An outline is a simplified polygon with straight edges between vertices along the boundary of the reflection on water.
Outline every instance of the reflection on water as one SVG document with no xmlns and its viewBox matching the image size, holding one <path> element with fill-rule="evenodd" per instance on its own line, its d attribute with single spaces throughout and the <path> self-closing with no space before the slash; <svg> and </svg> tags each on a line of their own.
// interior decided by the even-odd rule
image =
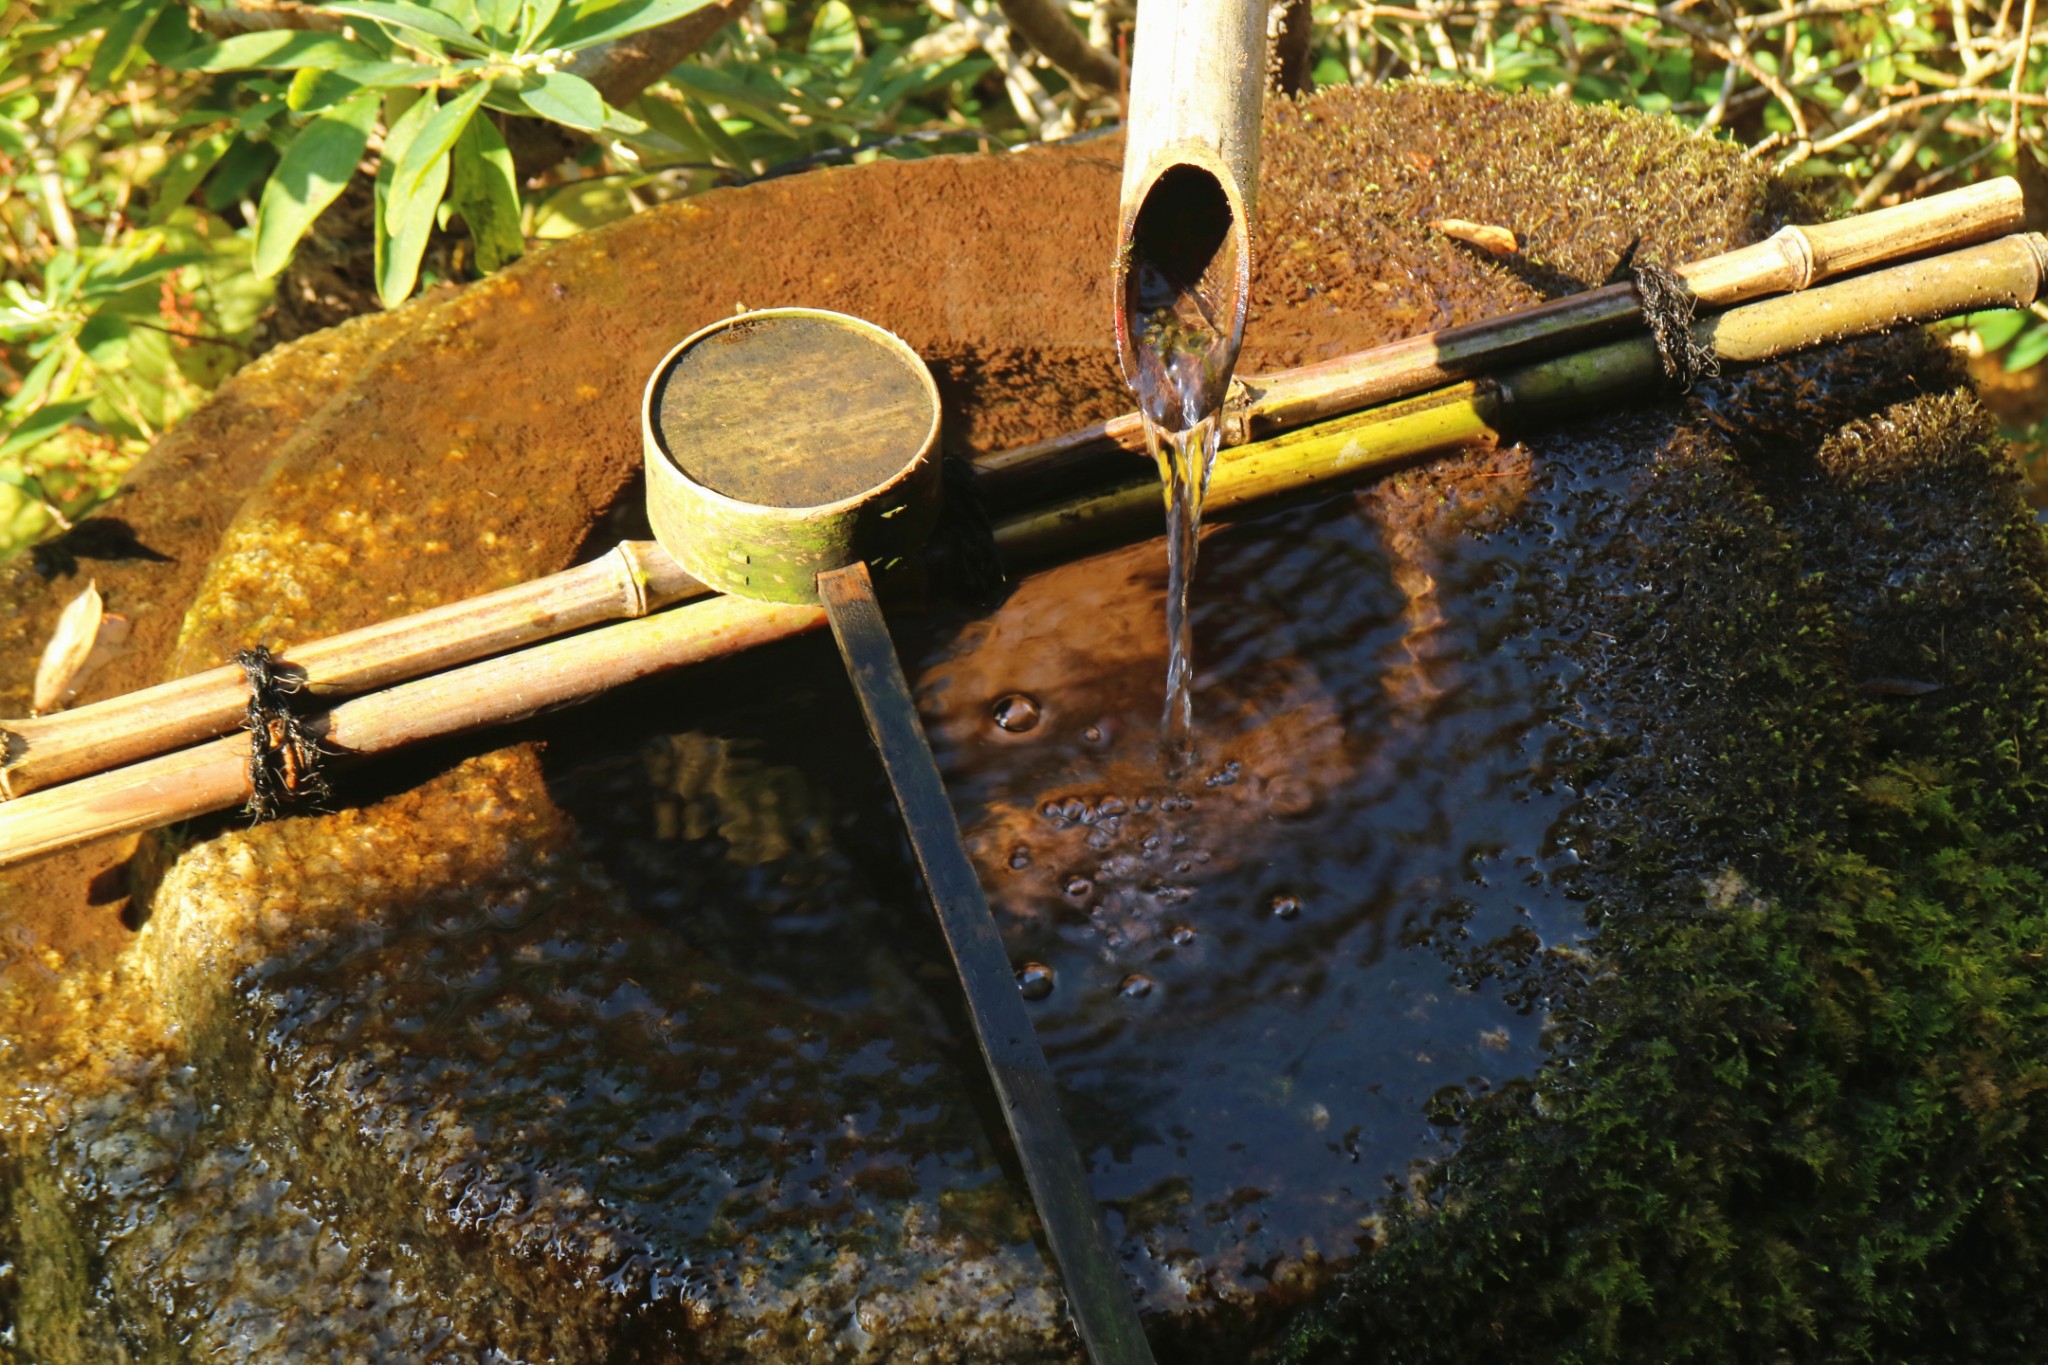
<svg viewBox="0 0 2048 1365">
<path fill-rule="evenodd" d="M 1443 1149 L 1424 1107 L 1443 1087 L 1496 1085 L 1536 1067 L 1545 1026 L 1538 1002 L 1454 965 L 1445 952 L 1501 939 L 1567 944 L 1581 933 L 1578 910 L 1552 876 L 1575 857 L 1555 833 L 1575 799 L 1545 767 L 1569 670 L 1557 650 L 1571 617 L 1551 600 L 1575 588 L 1541 564 L 1571 513 L 1559 494 L 1531 496 L 1526 457 L 1507 451 L 1445 499 L 1434 481 L 1409 504 L 1397 488 L 1218 531 L 1204 550 L 1204 764 L 1178 784 L 1160 774 L 1155 726 L 1163 582 L 1157 542 L 1030 578 L 997 613 L 952 635 L 898 624 L 932 742 L 1116 1234 L 1154 1307 L 1234 1299 L 1355 1253 L 1370 1236 L 1373 1202 L 1400 1184 L 1411 1159 Z M 907 872 L 905 853 L 845 685 L 819 641 L 763 664 L 760 686 L 691 684 L 655 706 L 701 727 L 681 735 L 579 733 L 550 754 L 554 792 L 583 825 L 586 848 L 643 911 L 758 984 L 826 1010 L 877 1011 L 928 1028 L 958 1065 L 926 1081 L 933 1104 L 973 1108 L 981 1084 L 952 1000 L 956 988 Z M 1574 506 L 1599 505 L 1583 483 Z"/>
</svg>

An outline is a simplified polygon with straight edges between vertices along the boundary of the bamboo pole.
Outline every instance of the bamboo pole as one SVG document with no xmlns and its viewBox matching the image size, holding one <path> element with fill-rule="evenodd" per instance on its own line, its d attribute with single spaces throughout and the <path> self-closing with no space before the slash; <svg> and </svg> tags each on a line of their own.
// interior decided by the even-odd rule
<svg viewBox="0 0 2048 1365">
<path fill-rule="evenodd" d="M 599 561 L 523 585 L 288 649 L 284 661 L 316 698 L 359 693 L 608 620 L 628 619 L 706 592 L 651 542 L 625 543 Z M 1586 344 L 1639 320 L 1634 286 L 1617 285 L 1315 365 L 1250 379 L 1230 423 L 1233 444 L 1378 402 L 1385 402 L 1550 349 Z M 2005 178 L 1829 224 L 1786 229 L 1763 243 L 1681 267 L 1677 272 L 1710 306 L 1809 284 L 1842 272 L 2012 230 L 2024 215 L 2018 182 Z M 223 733 L 240 724 L 248 695 L 241 670 L 226 666 L 48 717 L 0 721 L 0 801 Z M 1049 440 L 976 460 L 992 503 L 1012 507 L 1111 449 L 1144 450 L 1140 419 L 1135 413 Z"/>
<path fill-rule="evenodd" d="M 715 596 L 652 615 L 610 625 L 399 685 L 340 704 L 307 725 L 325 752 L 343 758 L 367 757 L 423 740 L 511 722 L 581 700 L 655 672 L 730 654 L 816 629 L 825 623 L 822 608 L 759 603 L 735 597 Z M 229 735 L 186 749 L 100 773 L 0 804 L 0 866 L 97 838 L 143 830 L 246 803 L 251 793 L 248 737 Z"/>
<path fill-rule="evenodd" d="M 329 697 L 363 692 L 582 629 L 604 621 L 635 618 L 708 591 L 651 542 L 625 542 L 590 563 L 519 585 L 293 647 L 282 663 L 312 697 Z M 250 692 L 242 669 L 228 665 L 50 716 L 0 722 L 0 799 L 11 799 L 73 778 L 226 733 L 242 723 Z"/>
<path fill-rule="evenodd" d="M 1499 439 L 1502 424 L 1557 416 L 1631 391 L 1656 394 L 1664 378 L 1653 342 L 1639 336 L 1457 385 L 1222 451 L 1211 475 L 1206 509 L 1217 515 L 1280 495 L 1297 495 L 1463 444 Z M 1727 363 L 1752 363 L 1810 346 L 1989 308 L 2023 307 L 2035 300 L 2048 276 L 2048 238 L 2028 232 L 1808 290 L 1754 302 L 1694 323 L 1693 337 Z M 1087 493 L 998 523 L 995 538 L 1005 558 L 1031 563 L 1157 523 L 1160 493 L 1155 479 L 1144 477 L 1109 489 Z"/>
<path fill-rule="evenodd" d="M 1209 509 L 1224 515 L 1255 501 L 1308 491 L 1468 442 L 1493 439 L 1503 422 L 1570 410 L 1620 389 L 1656 390 L 1659 370 L 1651 341 L 1637 338 L 1436 391 L 1222 452 L 1208 494 Z M 311 697 L 361 692 L 601 622 L 635 617 L 706 592 L 652 542 L 626 542 L 599 561 L 502 591 L 294 647 L 286 662 L 302 671 Z M 2031 233 L 1742 307 L 1697 322 L 1693 333 L 1729 363 L 1762 360 L 1801 346 L 1987 307 L 2022 307 L 2040 293 L 2045 246 Z M 224 667 L 38 720 L 7 721 L 8 765 L 0 775 L 17 799 L 0 805 L 0 865 L 12 858 L 5 812 L 43 787 L 225 733 L 242 722 L 249 689 L 240 669 Z M 1159 489 L 1147 471 L 1125 483 L 1001 518 L 994 535 L 1006 558 L 1026 564 L 1125 534 L 1149 534 L 1157 522 Z M 185 789 L 183 798 L 209 810 L 245 800 L 244 774 Z M 449 706 L 449 697 L 423 686 L 389 693 L 430 716 Z M 461 686 L 520 685 L 522 672 L 445 674 Z M 182 769 L 167 765 L 163 801 L 173 802 Z M 233 750 L 246 756 L 246 740 L 232 739 Z M 179 807 L 166 822 L 195 813 Z M 607 639 L 602 630 L 577 639 Z"/>
<path fill-rule="evenodd" d="M 1225 446 L 1465 379 L 1480 373 L 1605 340 L 1641 322 L 1641 300 L 1634 284 L 1621 282 L 1501 316 L 1422 335 L 1308 366 L 1245 378 L 1226 415 Z M 2019 182 L 2007 177 L 1826 224 L 1785 227 L 1764 242 L 1679 267 L 1674 271 L 1703 306 L 1719 309 L 1775 292 L 1806 290 L 1816 283 L 1883 263 L 1988 240 L 2021 229 L 2026 213 Z M 1134 411 L 1055 438 L 977 458 L 976 468 L 996 489 L 1047 482 L 1110 451 L 1145 452 L 1142 419 Z"/>
</svg>

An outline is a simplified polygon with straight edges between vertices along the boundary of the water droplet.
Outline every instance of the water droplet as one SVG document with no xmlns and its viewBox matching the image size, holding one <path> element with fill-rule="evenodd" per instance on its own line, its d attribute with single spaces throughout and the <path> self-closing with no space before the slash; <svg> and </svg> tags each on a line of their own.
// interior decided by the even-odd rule
<svg viewBox="0 0 2048 1365">
<path fill-rule="evenodd" d="M 1056 983 L 1053 968 L 1042 963 L 1028 961 L 1016 973 L 1020 993 L 1026 1001 L 1039 1001 L 1048 997 L 1053 991 Z"/>
<path fill-rule="evenodd" d="M 1110 796 L 1105 798 L 1098 804 L 1097 811 L 1098 815 L 1104 817 L 1118 816 L 1126 813 L 1130 807 L 1120 797 Z"/>
<path fill-rule="evenodd" d="M 1079 823 L 1090 810 L 1085 803 L 1078 799 L 1070 799 L 1061 806 L 1059 812 L 1062 818 L 1070 823 Z"/>
<path fill-rule="evenodd" d="M 1008 865 L 1012 870 L 1019 870 L 1029 867 L 1032 861 L 1028 849 L 1019 846 L 1011 853 Z"/>
<path fill-rule="evenodd" d="M 1035 698 L 1023 693 L 1011 693 L 1000 698 L 992 705 L 991 716 L 995 724 L 1004 731 L 1015 733 L 1028 732 L 1037 726 L 1041 718 L 1041 707 Z"/>
<path fill-rule="evenodd" d="M 1123 978 L 1118 987 L 1119 993 L 1128 998 L 1143 998 L 1152 992 L 1155 983 L 1150 977 L 1142 973 L 1133 973 Z"/>
<path fill-rule="evenodd" d="M 1091 879 L 1077 874 L 1069 877 L 1063 885 L 1063 893 L 1070 898 L 1077 900 L 1085 899 L 1095 889 Z"/>
<path fill-rule="evenodd" d="M 1277 893 L 1269 901 L 1269 910 L 1273 917 L 1284 920 L 1291 920 L 1297 917 L 1301 908 L 1300 901 L 1295 896 L 1285 893 Z"/>
<path fill-rule="evenodd" d="M 1085 742 L 1091 745 L 1100 745 L 1106 740 L 1106 733 L 1103 727 L 1099 725 L 1091 725 L 1085 728 L 1082 736 Z"/>
<path fill-rule="evenodd" d="M 1155 804 L 1150 797 L 1140 797 L 1135 804 L 1136 811 L 1140 813 L 1147 813 L 1153 810 Z"/>
<path fill-rule="evenodd" d="M 1171 932 L 1171 941 L 1175 947 L 1187 947 L 1195 941 L 1197 933 L 1191 926 L 1181 925 L 1174 928 Z"/>
</svg>

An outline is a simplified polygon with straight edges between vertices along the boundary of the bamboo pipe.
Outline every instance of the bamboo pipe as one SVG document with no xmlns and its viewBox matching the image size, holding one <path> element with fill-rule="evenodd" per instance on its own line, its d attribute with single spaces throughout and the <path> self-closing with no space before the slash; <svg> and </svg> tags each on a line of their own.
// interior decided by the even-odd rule
<svg viewBox="0 0 2048 1365">
<path fill-rule="evenodd" d="M 1634 285 L 1620 282 L 1479 322 L 1440 330 L 1304 367 L 1245 377 L 1225 416 L 1224 445 L 1232 445 L 1376 403 L 1387 402 L 1497 368 L 1601 341 L 1640 322 L 1641 299 Z M 1822 225 L 1787 226 L 1763 242 L 1678 267 L 1674 272 L 1703 306 L 1719 309 L 1775 292 L 1803 290 L 1823 281 L 1882 263 L 1995 238 L 2021 229 L 2025 219 L 2024 195 L 2016 179 L 2005 177 Z M 1048 440 L 980 457 L 975 467 L 995 487 L 1042 480 L 1108 449 L 1144 453 L 1143 419 L 1135 411 Z"/>
<path fill-rule="evenodd" d="M 541 579 L 293 647 L 287 665 L 305 692 L 317 697 L 365 692 L 606 621 L 635 618 L 708 591 L 651 542 L 624 542 L 597 560 Z M 222 734 L 242 723 L 250 693 L 242 669 L 227 665 L 46 717 L 0 721 L 0 801 Z"/>
<path fill-rule="evenodd" d="M 631 618 L 706 591 L 652 544 L 625 544 L 600 561 L 517 587 L 291 648 L 289 662 L 315 697 L 358 693 L 605 621 Z M 1507 363 L 1603 338 L 1638 319 L 1639 302 L 1632 285 L 1616 285 L 1310 366 L 1251 378 L 1226 427 L 1227 446 L 1373 403 L 1389 401 Z M 1876 212 L 1811 227 L 1788 227 L 1766 242 L 1680 267 L 1676 273 L 1710 306 L 1787 288 L 1802 288 L 1845 271 L 2012 231 L 2025 215 L 2018 182 L 2003 178 Z M 241 670 L 226 666 L 51 716 L 0 722 L 0 801 L 223 733 L 240 723 L 248 695 Z M 1058 437 L 975 460 L 992 502 L 1009 503 L 1095 457 L 1104 446 L 1143 451 L 1142 423 L 1135 413 Z"/>
<path fill-rule="evenodd" d="M 654 672 L 813 630 L 824 620 L 820 610 L 719 597 L 548 643 L 345 702 L 308 724 L 326 747 L 344 755 L 372 754 L 418 740 L 531 716 Z M 1590 401 L 1657 393 L 1662 372 L 1652 342 L 1638 337 L 1473 381 L 1223 452 L 1212 475 L 1210 507 L 1226 511 L 1278 496 L 1296 496 L 1458 445 L 1500 438 L 1502 426 L 1584 409 Z M 1730 364 L 1759 361 L 1812 345 L 1986 308 L 2027 306 L 2048 282 L 2048 237 L 2021 234 L 1794 295 L 1752 303 L 1694 324 L 1693 336 Z M 153 827 L 244 802 L 249 794 L 247 740 L 236 735 L 0 804 L 0 866 L 90 839 Z M 1159 491 L 1149 479 L 1003 520 L 994 528 L 998 546 L 1015 562 L 1080 551 L 1117 535 L 1156 529 Z"/>
<path fill-rule="evenodd" d="M 1206 508 L 1218 514 L 1282 494 L 1302 493 L 1462 444 L 1499 439 L 1502 424 L 1571 411 L 1616 393 L 1659 391 L 1663 377 L 1653 341 L 1639 336 L 1485 377 L 1222 451 L 1211 476 Z M 2035 300 L 2048 278 L 2048 237 L 2023 233 L 1792 294 L 1746 304 L 1694 323 L 1693 337 L 1727 363 L 1754 363 L 1805 347 L 1989 308 L 2023 307 Z M 1150 479 L 1082 495 L 997 524 L 997 547 L 1010 560 L 1029 563 L 1157 523 L 1159 491 Z"/>
<path fill-rule="evenodd" d="M 1145 0 L 1139 7 L 1135 32 L 1113 286 L 1116 346 L 1125 378 L 1141 396 L 1164 387 L 1147 376 L 1160 360 L 1133 332 L 1144 326 L 1146 281 L 1160 279 L 1198 301 L 1218 334 L 1205 364 L 1207 410 L 1220 411 L 1240 347 L 1249 299 L 1251 240 L 1266 64 L 1266 5 L 1263 0 Z M 1184 426 L 1176 403 L 1153 414 L 1177 431 Z"/>
</svg>

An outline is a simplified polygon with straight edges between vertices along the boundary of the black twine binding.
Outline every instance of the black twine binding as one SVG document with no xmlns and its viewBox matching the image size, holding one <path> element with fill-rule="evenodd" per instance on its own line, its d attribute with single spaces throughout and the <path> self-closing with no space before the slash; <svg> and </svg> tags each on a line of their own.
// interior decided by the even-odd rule
<svg viewBox="0 0 2048 1365">
<path fill-rule="evenodd" d="M 1630 269 L 1641 303 L 1641 311 L 1667 379 L 1679 392 L 1689 392 L 1700 380 L 1715 378 L 1719 373 L 1718 357 L 1711 346 L 1696 340 L 1691 330 L 1697 298 L 1675 272 L 1654 264 L 1636 263 Z"/>
<path fill-rule="evenodd" d="M 330 791 L 317 766 L 322 751 L 285 699 L 303 690 L 303 677 L 285 670 L 267 648 L 260 646 L 238 652 L 232 661 L 243 669 L 251 690 L 244 724 L 252 739 L 248 764 L 251 794 L 244 810 L 255 824 L 274 819 L 295 806 L 325 798 Z"/>
</svg>

